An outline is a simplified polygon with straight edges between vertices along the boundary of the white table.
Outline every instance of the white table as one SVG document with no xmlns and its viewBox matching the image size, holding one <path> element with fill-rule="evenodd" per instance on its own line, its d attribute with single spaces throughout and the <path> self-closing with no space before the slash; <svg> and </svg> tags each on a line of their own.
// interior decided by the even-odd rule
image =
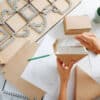
<svg viewBox="0 0 100 100">
<path fill-rule="evenodd" d="M 99 6 L 100 6 L 100 0 L 83 0 L 81 4 L 74 10 L 69 14 L 72 15 L 88 15 L 91 19 L 91 21 L 94 17 L 96 8 Z M 63 23 L 60 23 L 54 27 L 49 33 L 48 31 L 48 34 L 55 38 L 57 38 L 63 36 L 64 36 Z M 92 22 L 93 27 L 92 31 L 99 37 L 100 37 L 100 24 L 96 24 Z M 45 100 L 55 100 L 56 94 L 55 94 L 52 96 L 51 96 L 47 94 L 46 93 Z M 3 87 L 4 79 L 0 74 L 0 89 L 4 88 Z M 8 84 L 7 82 L 6 87 L 7 89 L 12 90 L 13 90 L 13 87 L 9 85 Z M 16 100 L 12 98 L 8 98 L 4 99 L 4 98 L 1 99 L 1 95 L 0 98 L 0 100 L 10 100 L 13 99 L 11 100 Z M 73 82 L 71 85 L 71 82 L 68 88 L 70 89 L 73 89 Z M 72 93 L 69 93 L 69 100 L 72 100 Z M 73 77 L 71 77 L 71 80 L 73 80 Z M 19 99 L 15 99 L 17 100 L 19 100 Z"/>
</svg>

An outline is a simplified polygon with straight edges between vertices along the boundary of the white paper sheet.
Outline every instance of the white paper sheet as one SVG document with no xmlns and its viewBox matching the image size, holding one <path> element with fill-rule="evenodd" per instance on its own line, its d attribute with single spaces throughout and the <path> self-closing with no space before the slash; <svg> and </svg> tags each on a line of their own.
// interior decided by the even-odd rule
<svg viewBox="0 0 100 100">
<path fill-rule="evenodd" d="M 53 49 L 52 45 L 54 41 L 55 40 L 51 37 L 47 35 L 43 42 L 36 53 L 35 56 L 39 56 L 49 54 L 51 54 L 51 56 L 44 58 L 36 60 L 30 62 L 23 73 L 21 77 L 31 83 L 42 89 L 46 92 L 50 94 L 52 94 L 58 90 L 56 90 L 58 87 L 58 75 L 56 65 L 57 67 L 56 62 L 56 57 L 53 53 Z"/>
</svg>

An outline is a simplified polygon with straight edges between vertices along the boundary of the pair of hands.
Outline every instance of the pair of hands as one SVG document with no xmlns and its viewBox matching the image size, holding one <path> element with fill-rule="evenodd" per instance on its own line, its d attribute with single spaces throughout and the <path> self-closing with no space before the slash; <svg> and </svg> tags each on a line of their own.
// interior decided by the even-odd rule
<svg viewBox="0 0 100 100">
<path fill-rule="evenodd" d="M 96 37 L 94 34 L 90 33 L 82 33 L 84 34 L 77 35 L 75 38 L 80 41 L 81 44 L 85 46 L 88 50 L 90 50 L 95 53 L 98 54 L 100 53 L 100 40 L 97 38 Z M 58 70 L 60 77 L 61 82 L 67 82 L 67 81 L 69 77 L 70 71 L 72 67 L 75 62 L 72 61 L 72 63 L 71 61 L 69 66 L 67 66 L 59 59 L 57 59 L 58 69 Z"/>
</svg>

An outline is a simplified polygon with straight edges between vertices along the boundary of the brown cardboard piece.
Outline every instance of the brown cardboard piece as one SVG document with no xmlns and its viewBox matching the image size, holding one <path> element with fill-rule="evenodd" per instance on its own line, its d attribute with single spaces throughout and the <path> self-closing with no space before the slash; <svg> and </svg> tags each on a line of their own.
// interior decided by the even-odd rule
<svg viewBox="0 0 100 100">
<path fill-rule="evenodd" d="M 77 62 L 78 61 L 87 55 L 87 51 L 86 50 L 83 46 L 79 45 L 78 44 L 75 48 L 75 46 L 71 47 L 73 46 L 69 47 L 70 46 L 66 47 L 68 46 L 64 47 L 64 46 L 59 48 L 58 45 L 62 42 L 58 42 L 63 40 L 66 38 L 62 39 L 64 38 L 60 39 L 57 39 L 55 43 L 54 44 L 54 51 L 57 57 L 58 58 L 62 61 L 63 61 L 68 67 L 71 61 Z M 78 53 L 80 52 L 81 49 L 82 51 L 82 53 Z M 77 49 L 78 51 L 74 53 L 74 51 L 76 51 Z M 67 45 L 67 44 L 66 43 L 66 45 Z M 61 49 L 63 50 L 60 50 Z"/>
<path fill-rule="evenodd" d="M 41 100 L 41 97 L 44 96 L 44 92 L 40 89 L 31 84 L 27 82 L 21 78 L 21 74 L 22 74 L 25 68 L 25 67 L 28 63 L 27 59 L 28 59 L 35 53 L 37 46 L 35 43 L 26 42 L 28 43 L 22 47 L 19 52 L 16 53 L 15 57 L 11 59 L 8 63 L 8 65 L 7 63 L 3 69 L 5 78 L 14 85 L 15 85 L 17 89 L 30 98 L 30 100 L 33 100 L 34 97 L 37 97 L 37 100 Z"/>
<path fill-rule="evenodd" d="M 46 7 L 50 5 L 48 1 L 46 0 L 33 0 L 32 3 L 32 5 L 36 7 L 36 9 L 37 9 L 41 12 L 43 9 L 48 8 Z"/>
<path fill-rule="evenodd" d="M 82 71 L 83 70 L 78 67 L 76 67 L 75 72 L 75 100 L 100 100 L 100 84 L 98 83 L 89 76 L 86 72 Z M 95 99 L 98 98 L 99 97 L 99 99 Z"/>
<path fill-rule="evenodd" d="M 25 39 L 19 38 L 15 38 L 17 39 L 14 39 L 12 43 L 9 43 L 11 44 L 7 46 L 4 50 L 0 51 L 0 64 L 7 64 L 16 54 L 22 47 L 23 49 L 23 45 L 24 46 L 28 43 L 26 42 L 30 42 Z"/>
<path fill-rule="evenodd" d="M 79 34 L 85 32 L 89 32 L 91 28 L 91 22 L 88 16 L 66 16 L 64 19 L 64 26 L 65 34 Z"/>
</svg>

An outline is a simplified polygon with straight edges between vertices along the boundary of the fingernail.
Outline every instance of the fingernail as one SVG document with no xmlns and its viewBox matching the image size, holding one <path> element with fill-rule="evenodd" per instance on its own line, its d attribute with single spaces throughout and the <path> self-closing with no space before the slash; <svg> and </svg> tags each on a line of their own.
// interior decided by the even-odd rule
<svg viewBox="0 0 100 100">
<path fill-rule="evenodd" d="M 63 68 L 67 70 L 70 68 L 66 66 Z"/>
</svg>

